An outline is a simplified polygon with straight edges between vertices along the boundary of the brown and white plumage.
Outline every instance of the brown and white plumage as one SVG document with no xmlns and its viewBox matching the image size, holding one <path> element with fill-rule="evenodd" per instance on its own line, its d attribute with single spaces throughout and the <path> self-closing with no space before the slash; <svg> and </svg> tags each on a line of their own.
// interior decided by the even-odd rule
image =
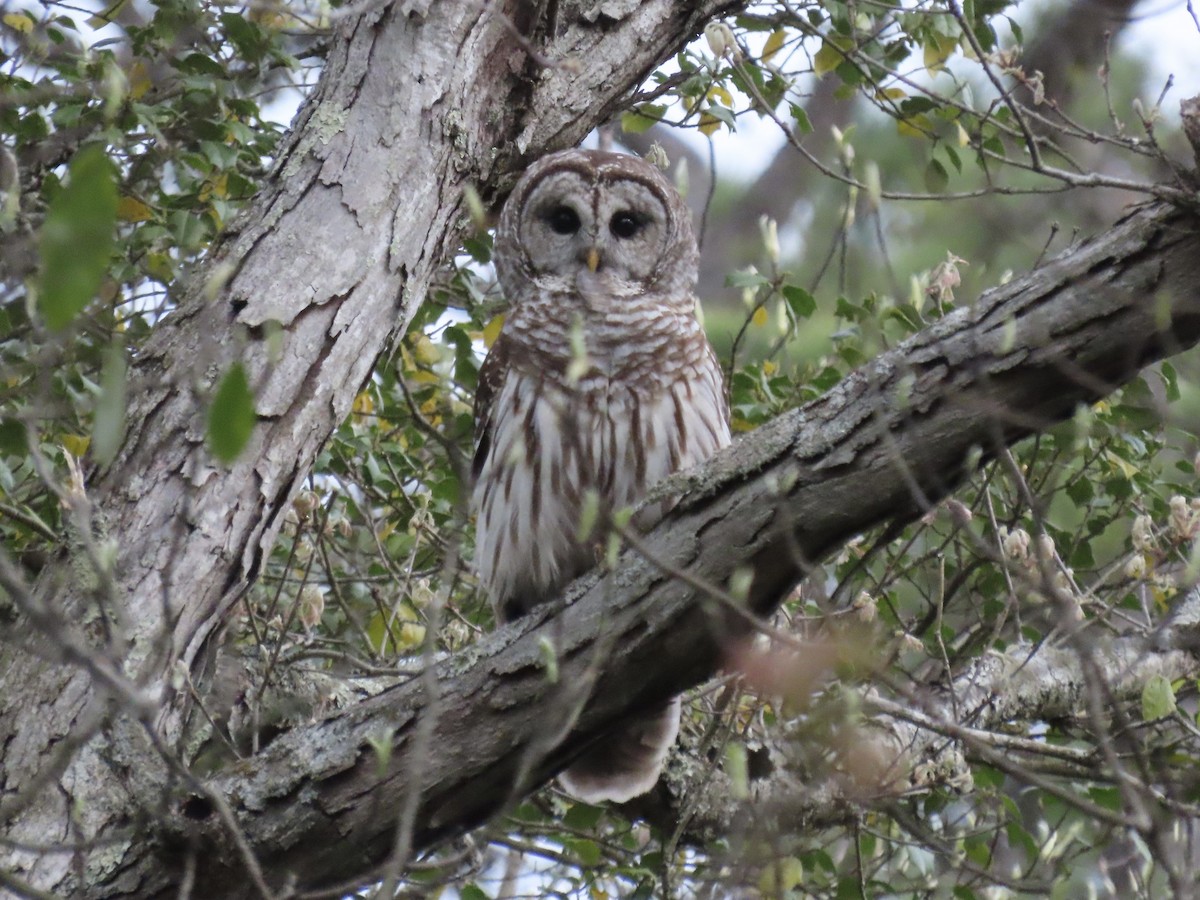
<svg viewBox="0 0 1200 900">
<path fill-rule="evenodd" d="M 575 149 L 545 157 L 527 171 L 505 205 L 497 233 L 494 263 L 511 311 L 482 368 L 476 400 L 476 569 L 501 618 L 509 620 L 548 600 L 595 562 L 594 548 L 577 540 L 584 494 L 592 490 L 613 511 L 637 505 L 653 482 L 702 460 L 729 442 L 728 410 L 719 365 L 695 316 L 694 291 L 698 254 L 687 208 L 660 172 L 636 157 Z M 678 730 L 679 706 L 677 701 L 632 718 L 601 740 L 560 777 L 565 787 L 583 800 L 625 800 L 651 789 Z"/>
</svg>

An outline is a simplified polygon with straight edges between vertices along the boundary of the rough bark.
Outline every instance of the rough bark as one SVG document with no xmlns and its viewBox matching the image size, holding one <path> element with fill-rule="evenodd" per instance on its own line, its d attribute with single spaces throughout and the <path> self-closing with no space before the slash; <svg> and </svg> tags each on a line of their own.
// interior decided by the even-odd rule
<svg viewBox="0 0 1200 900">
<path fill-rule="evenodd" d="M 375 5 L 342 24 L 316 91 L 300 112 L 271 178 L 247 214 L 236 221 L 133 364 L 126 444 L 109 470 L 91 479 L 90 506 L 79 500 L 80 519 L 95 509 L 97 530 L 120 546 L 117 565 L 99 574 L 99 591 L 82 591 L 72 579 L 48 576 L 34 595 L 5 584 L 27 615 L 29 647 L 6 644 L 0 664 L 0 774 L 8 839 L 37 848 L 67 841 L 110 840 L 140 802 L 151 804 L 171 776 L 149 742 L 178 736 L 176 693 L 183 671 L 196 672 L 225 614 L 255 575 L 276 536 L 283 512 L 328 436 L 345 415 L 380 352 L 405 330 L 434 273 L 468 230 L 463 191 L 473 185 L 486 202 L 495 203 L 529 159 L 576 143 L 619 108 L 624 95 L 713 16 L 743 5 L 731 0 L 655 0 L 635 4 L 415 1 Z M 146 843 L 127 839 L 82 856 L 3 848 L 0 867 L 50 892 L 69 895 L 83 884 L 140 894 L 139 881 L 121 879 Z M 240 460 L 228 470 L 214 463 L 204 448 L 204 416 L 214 385 L 237 359 L 245 362 L 257 392 L 258 425 Z M 38 621 L 55 623 L 49 634 L 36 634 Z"/>
<path fill-rule="evenodd" d="M 718 666 L 741 617 L 662 569 L 663 563 L 714 585 L 726 585 L 735 571 L 749 564 L 755 573 L 748 607 L 767 613 L 806 565 L 868 526 L 911 520 L 955 487 L 978 448 L 986 455 L 1067 416 L 1131 378 L 1143 364 L 1200 341 L 1200 223 L 1191 215 L 1157 206 L 1140 210 L 1107 234 L 960 310 L 865 367 L 818 401 L 772 422 L 695 472 L 664 485 L 681 503 L 644 541 L 646 554 L 628 550 L 612 574 L 585 577 L 568 592 L 573 601 L 560 611 L 544 609 L 437 668 L 434 679 L 416 679 L 308 728 L 294 730 L 238 770 L 216 778 L 211 789 L 232 802 L 246 841 L 271 872 L 289 872 L 303 885 L 370 869 L 392 846 L 395 816 L 412 790 L 420 793 L 412 823 L 413 846 L 426 847 L 478 824 L 525 790 L 548 779 L 616 719 L 700 682 Z M 228 835 L 207 801 L 198 796 L 176 805 L 175 830 L 216 847 L 209 859 L 236 860 Z M 238 881 L 237 865 L 206 867 L 206 889 L 223 893 Z M 571 726 L 577 690 L 595 680 L 590 702 Z M 417 734 L 423 720 L 432 730 L 431 752 L 420 752 Z M 545 645 L 556 647 L 557 682 L 547 677 Z M 386 765 L 371 747 L 390 734 Z M 570 734 L 555 744 L 557 725 Z"/>
</svg>

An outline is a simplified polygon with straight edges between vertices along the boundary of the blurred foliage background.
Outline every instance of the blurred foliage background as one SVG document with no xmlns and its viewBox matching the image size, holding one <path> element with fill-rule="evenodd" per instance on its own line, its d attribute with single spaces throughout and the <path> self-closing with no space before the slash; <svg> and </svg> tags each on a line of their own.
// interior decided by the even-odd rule
<svg viewBox="0 0 1200 900">
<path fill-rule="evenodd" d="M 1181 187 L 1186 154 L 1173 107 L 1200 86 L 1151 84 L 1144 54 L 1119 38 L 1131 18 L 1152 12 L 1129 0 L 1054 0 L 1029 11 L 999 0 L 927 3 L 813 1 L 761 3 L 710 29 L 649 79 L 622 115 L 593 139 L 646 154 L 669 169 L 703 225 L 702 315 L 727 367 L 735 429 L 742 433 L 828 390 L 856 367 L 958 306 L 1114 222 L 1127 206 Z M 288 116 L 315 83 L 339 8 L 320 2 L 223 4 L 184 0 L 118 0 L 107 8 L 48 1 L 4 6 L 0 31 L 0 543 L 34 575 L 73 539 L 60 502 L 89 469 L 111 460 L 123 436 L 126 364 L 165 314 L 180 283 L 269 174 Z M 752 798 L 747 761 L 785 723 L 798 740 L 772 750 L 816 783 L 836 772 L 871 786 L 872 773 L 851 766 L 848 746 L 867 724 L 859 689 L 871 673 L 902 691 L 949 678 L 979 656 L 1083 626 L 1107 634 L 1153 630 L 1176 595 L 1196 582 L 1198 361 L 1190 353 L 1147 372 L 1137 383 L 983 469 L 965 490 L 901 534 L 866 534 L 816 569 L 780 613 L 778 627 L 839 649 L 822 677 L 766 690 L 730 676 L 691 699 L 688 750 Z M 451 849 L 424 860 L 405 889 L 420 896 L 481 897 L 1165 896 L 1193 855 L 1192 829 L 1199 796 L 1195 684 L 1167 685 L 1114 719 L 1118 753 L 1135 744 L 1150 758 L 1140 791 L 1170 839 L 1156 843 L 1118 823 L 1130 799 L 1099 751 L 1072 764 L 1027 752 L 1022 780 L 972 758 L 969 784 L 940 782 L 905 796 L 879 796 L 846 821 L 814 829 L 778 813 L 716 837 L 642 822 L 630 809 L 587 807 L 548 787 L 478 836 L 469 853 Z M 494 625 L 472 577 L 466 481 L 477 370 L 505 310 L 490 273 L 491 235 L 481 228 L 446 270 L 404 338 L 391 347 L 321 456 L 258 583 L 237 610 L 229 650 L 259 659 L 260 683 L 240 686 L 221 718 L 230 746 L 203 757 L 208 769 L 262 746 L 278 729 L 319 714 L 335 696 L 288 696 L 288 671 L 321 671 L 332 680 L 411 673 L 425 656 L 465 649 Z M 235 458 L 253 421 L 253 389 L 235 369 L 212 398 L 207 439 L 217 460 Z M 713 171 L 710 142 L 771 127 L 786 138 L 755 175 Z M 1023 723 L 1021 733 L 1049 747 L 1095 751 L 1095 737 L 1074 721 Z M 1200 29 L 1181 7 L 1169 11 L 1200 54 Z M 872 663 L 841 648 L 866 636 Z"/>
</svg>

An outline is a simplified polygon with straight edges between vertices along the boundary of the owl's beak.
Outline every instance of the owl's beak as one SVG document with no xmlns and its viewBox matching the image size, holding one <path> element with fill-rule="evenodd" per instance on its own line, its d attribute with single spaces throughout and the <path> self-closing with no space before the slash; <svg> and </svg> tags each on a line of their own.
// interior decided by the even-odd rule
<svg viewBox="0 0 1200 900">
<path fill-rule="evenodd" d="M 586 258 L 586 264 L 590 272 L 595 273 L 597 270 L 600 263 L 600 254 L 597 248 L 593 247 L 588 250 Z"/>
</svg>

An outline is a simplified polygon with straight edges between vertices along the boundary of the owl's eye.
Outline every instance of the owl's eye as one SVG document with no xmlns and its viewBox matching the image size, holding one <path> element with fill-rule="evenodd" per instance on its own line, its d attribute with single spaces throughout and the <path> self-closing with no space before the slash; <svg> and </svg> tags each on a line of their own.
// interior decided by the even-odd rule
<svg viewBox="0 0 1200 900">
<path fill-rule="evenodd" d="M 610 230 L 616 237 L 624 239 L 632 238 L 642 229 L 644 221 L 629 209 L 615 213 L 610 221 Z"/>
<path fill-rule="evenodd" d="M 570 206 L 560 205 L 551 209 L 545 218 L 550 227 L 556 234 L 565 235 L 573 234 L 579 230 L 581 223 L 578 215 Z"/>
</svg>

